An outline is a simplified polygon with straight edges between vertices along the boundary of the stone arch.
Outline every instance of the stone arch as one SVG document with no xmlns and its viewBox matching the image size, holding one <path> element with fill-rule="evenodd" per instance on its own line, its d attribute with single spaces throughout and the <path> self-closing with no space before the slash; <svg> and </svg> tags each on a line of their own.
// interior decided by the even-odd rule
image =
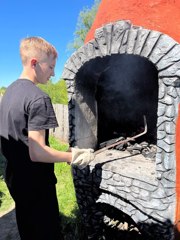
<svg viewBox="0 0 180 240">
<path fill-rule="evenodd" d="M 157 196 L 156 200 L 152 200 L 150 204 L 153 210 L 151 214 L 152 217 L 161 221 L 168 219 L 173 222 L 175 221 L 175 213 L 176 197 L 175 193 L 176 181 L 176 156 L 175 151 L 176 124 L 178 113 L 178 108 L 180 92 L 179 88 L 180 70 L 180 45 L 170 37 L 160 32 L 149 30 L 138 26 L 134 26 L 128 21 L 120 21 L 108 24 L 96 30 L 94 39 L 89 42 L 76 51 L 66 62 L 62 78 L 66 80 L 68 90 L 69 104 L 70 145 L 77 145 L 81 147 L 93 147 L 96 140 L 96 127 L 92 128 L 87 131 L 87 139 L 92 138 L 92 145 L 84 139 L 80 140 L 81 139 L 76 130 L 78 124 L 82 124 L 76 114 L 79 107 L 75 85 L 77 73 L 82 66 L 89 61 L 96 58 L 114 54 L 132 54 L 144 57 L 154 64 L 158 72 L 159 96 L 158 104 L 157 141 L 156 168 L 156 175 L 154 181 L 151 186 L 152 196 Z M 86 124 L 90 126 L 95 126 L 96 116 L 87 106 L 83 106 L 85 112 L 90 115 L 90 121 Z M 144 220 L 144 216 L 135 209 L 133 217 L 135 221 L 140 220 Z M 129 213 L 126 205 L 122 211 Z M 142 184 L 136 179 L 136 187 Z M 159 211 L 157 205 L 164 206 Z M 137 205 L 141 208 L 141 204 L 137 200 Z M 147 183 L 145 183 L 143 189 L 147 188 Z M 81 113 L 80 109 L 77 113 Z M 166 201 L 162 200 L 166 197 Z"/>
<path fill-rule="evenodd" d="M 168 133 L 175 134 L 175 124 L 177 116 L 179 97 L 179 89 L 175 88 L 179 80 L 180 74 L 179 65 L 180 67 L 180 46 L 178 43 L 168 36 L 159 32 L 132 25 L 129 21 L 119 21 L 113 24 L 108 24 L 96 30 L 94 39 L 89 42 L 76 51 L 68 60 L 65 65 L 64 71 L 61 78 L 65 79 L 67 84 L 69 101 L 74 100 L 73 93 L 74 95 L 74 86 L 76 75 L 81 66 L 90 60 L 95 58 L 113 54 L 132 54 L 141 56 L 146 58 L 154 64 L 158 70 L 159 82 L 159 86 L 158 127 L 160 131 L 166 130 Z M 162 149 L 166 150 L 170 155 L 174 150 L 171 145 L 166 144 L 172 140 L 172 135 L 163 140 L 160 136 L 158 143 Z M 70 120 L 71 129 L 75 132 L 75 124 Z M 75 142 L 75 146 L 77 144 L 75 138 L 73 141 L 73 134 L 70 133 L 71 138 L 70 142 Z M 161 117 L 166 111 L 166 117 Z M 73 113 L 72 106 L 69 114 Z M 174 104 L 171 104 L 173 100 Z M 175 105 L 175 108 L 171 107 Z M 162 122 L 164 123 L 162 128 Z M 174 159 L 174 156 L 170 157 Z"/>
</svg>

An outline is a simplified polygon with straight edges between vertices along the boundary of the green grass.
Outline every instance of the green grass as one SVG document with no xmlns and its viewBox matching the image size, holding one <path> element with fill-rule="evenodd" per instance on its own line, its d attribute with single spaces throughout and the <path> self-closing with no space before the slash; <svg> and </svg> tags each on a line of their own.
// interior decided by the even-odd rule
<svg viewBox="0 0 180 240">
<path fill-rule="evenodd" d="M 62 231 L 64 236 L 64 240 L 83 240 L 83 231 L 78 206 L 76 200 L 75 192 L 73 182 L 71 171 L 71 166 L 66 163 L 55 163 L 55 172 L 57 179 L 57 185 L 56 185 L 58 201 L 59 205 L 61 220 Z M 0 154 L 0 213 L 8 210 L 12 205 L 13 201 L 8 191 L 3 178 L 4 160 Z M 55 137 L 50 136 L 50 146 L 60 151 L 66 151 L 68 148 L 68 144 L 64 143 L 60 143 Z"/>
<path fill-rule="evenodd" d="M 65 240 L 78 240 L 84 239 L 84 231 L 82 227 L 81 221 L 80 214 L 76 200 L 75 192 L 73 182 L 71 170 L 71 166 L 66 163 L 56 163 L 55 166 L 55 172 L 57 179 L 57 183 L 56 187 L 59 206 L 61 218 L 62 233 L 63 233 Z M 68 147 L 69 147 L 68 144 L 63 143 L 65 144 L 59 142 L 58 139 L 54 138 L 55 137 L 50 136 L 50 146 L 60 151 L 67 151 Z"/>
<path fill-rule="evenodd" d="M 9 193 L 5 183 L 4 180 L 4 175 L 5 161 L 4 157 L 0 154 L 0 213 L 2 213 L 6 211 L 14 204 L 12 199 Z"/>
<path fill-rule="evenodd" d="M 60 212 L 62 212 L 64 216 L 69 217 L 74 217 L 73 209 L 77 208 L 75 193 L 72 176 L 71 171 L 71 166 L 66 163 L 56 163 L 55 166 L 55 172 L 57 179 L 57 186 L 56 184 L 57 193 L 59 204 Z M 51 136 L 50 139 L 50 146 L 60 151 L 67 151 L 68 149 L 68 144 L 62 143 L 60 144 L 58 140 Z"/>
</svg>

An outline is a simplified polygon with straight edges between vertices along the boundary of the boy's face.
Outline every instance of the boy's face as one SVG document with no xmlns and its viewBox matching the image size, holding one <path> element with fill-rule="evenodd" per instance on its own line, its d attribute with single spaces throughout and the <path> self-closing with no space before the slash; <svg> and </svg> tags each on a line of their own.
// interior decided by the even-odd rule
<svg viewBox="0 0 180 240">
<path fill-rule="evenodd" d="M 51 77 L 54 76 L 54 70 L 56 62 L 56 58 L 55 60 L 54 55 L 51 55 L 48 57 L 43 58 L 43 60 L 38 61 L 36 67 L 36 81 L 37 83 L 46 84 Z"/>
</svg>

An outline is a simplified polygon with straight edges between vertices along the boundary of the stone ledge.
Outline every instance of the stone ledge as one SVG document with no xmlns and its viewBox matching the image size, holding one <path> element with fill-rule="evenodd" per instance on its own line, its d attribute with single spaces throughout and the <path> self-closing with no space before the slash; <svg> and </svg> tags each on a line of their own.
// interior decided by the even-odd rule
<svg viewBox="0 0 180 240">
<path fill-rule="evenodd" d="M 132 155 L 127 151 L 110 150 L 106 150 L 96 155 L 95 160 L 89 165 L 92 167 L 100 166 L 102 168 L 103 172 L 106 171 L 110 171 L 110 172 L 119 174 L 119 175 L 138 180 L 143 181 L 150 184 L 151 185 L 157 186 L 158 184 L 156 177 L 155 161 L 153 161 L 144 157 L 144 156 L 140 154 L 136 155 Z"/>
</svg>

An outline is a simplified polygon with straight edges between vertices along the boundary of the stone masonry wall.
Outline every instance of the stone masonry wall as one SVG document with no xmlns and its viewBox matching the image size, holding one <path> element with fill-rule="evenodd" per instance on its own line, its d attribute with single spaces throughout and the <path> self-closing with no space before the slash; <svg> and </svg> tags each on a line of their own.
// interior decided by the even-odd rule
<svg viewBox="0 0 180 240">
<path fill-rule="evenodd" d="M 75 92 L 75 86 L 76 74 L 83 64 L 94 58 L 114 54 L 135 54 L 146 58 L 154 64 L 158 71 L 159 97 L 158 105 L 157 140 L 157 152 L 155 161 L 150 161 L 141 157 L 137 159 L 132 156 L 123 157 L 114 151 L 112 155 L 109 152 L 102 155 L 97 155 L 95 161 L 85 170 L 73 169 L 77 198 L 85 225 L 90 238 L 94 234 L 98 234 L 101 228 L 97 225 L 103 222 L 103 212 L 99 210 L 97 203 L 106 203 L 119 209 L 130 216 L 143 229 L 152 224 L 157 225 L 157 229 L 162 229 L 155 231 L 152 239 L 173 239 L 173 225 L 175 220 L 176 190 L 176 164 L 175 147 L 176 125 L 180 92 L 179 88 L 180 68 L 180 45 L 168 36 L 156 31 L 152 31 L 138 26 L 134 26 L 128 21 L 120 21 L 115 23 L 106 25 L 101 28 L 96 30 L 95 39 L 86 44 L 73 54 L 67 62 L 63 73 L 63 77 L 66 81 L 68 86 L 69 100 L 69 114 L 70 142 L 71 146 L 86 147 L 93 147 L 91 140 L 97 138 L 97 134 L 94 129 L 86 132 L 92 132 L 92 136 L 87 136 L 81 132 L 81 142 L 79 135 L 81 128 L 79 124 L 82 120 L 83 113 L 85 114 L 85 118 L 88 119 L 88 107 L 86 103 L 78 100 L 80 93 Z M 96 122 L 90 112 L 90 127 Z M 78 119 L 81 114 L 81 121 Z"/>
</svg>

